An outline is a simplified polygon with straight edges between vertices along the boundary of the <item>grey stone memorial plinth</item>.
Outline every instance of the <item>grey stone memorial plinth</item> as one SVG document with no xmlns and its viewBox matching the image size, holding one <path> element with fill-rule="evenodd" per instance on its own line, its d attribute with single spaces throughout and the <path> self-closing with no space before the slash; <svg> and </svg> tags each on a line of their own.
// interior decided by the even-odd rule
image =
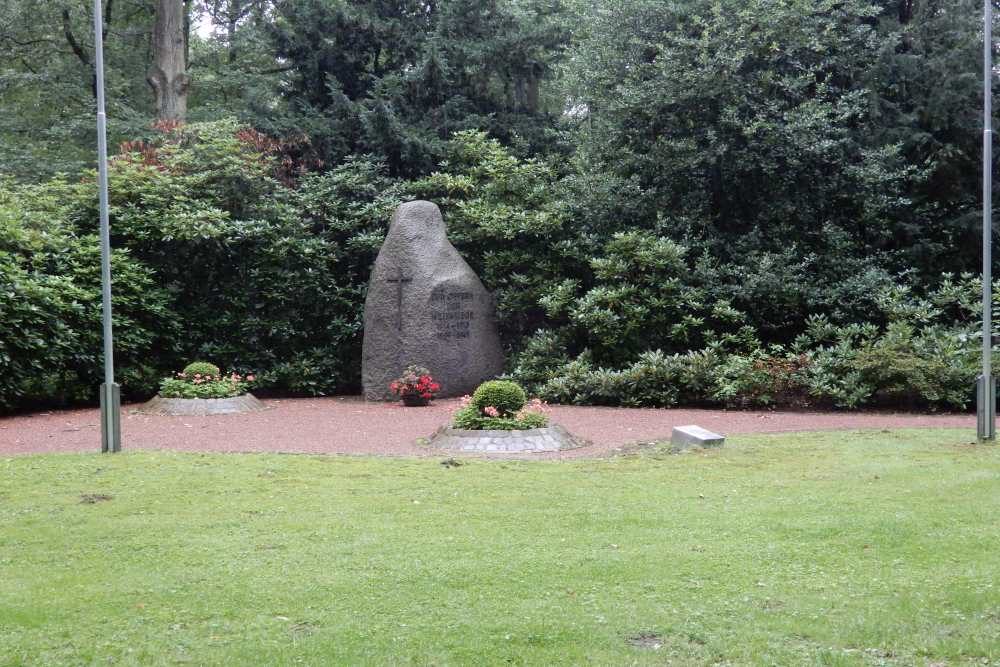
<svg viewBox="0 0 1000 667">
<path fill-rule="evenodd" d="M 497 431 L 491 430 L 461 430 L 445 426 L 438 429 L 430 438 L 427 444 L 431 447 L 465 453 L 511 454 L 548 453 L 589 446 L 590 442 L 573 435 L 557 424 L 548 427 L 526 430 Z"/>
<path fill-rule="evenodd" d="M 173 416 L 206 416 L 258 412 L 266 410 L 266 406 L 250 393 L 228 398 L 202 399 L 166 398 L 158 396 L 143 404 L 133 411 L 139 414 Z"/>
<path fill-rule="evenodd" d="M 503 353 L 496 326 L 494 301 L 477 276 L 447 239 L 445 224 L 437 206 L 431 202 L 417 201 L 401 205 L 394 213 L 389 231 L 374 265 L 365 304 L 362 379 L 364 395 L 369 400 L 384 400 L 392 398 L 388 385 L 411 363 L 426 367 L 441 386 L 441 397 L 468 395 L 482 382 L 501 374 L 503 366 Z"/>
<path fill-rule="evenodd" d="M 696 425 L 687 425 L 673 428 L 671 438 L 672 448 L 676 450 L 685 450 L 695 448 L 707 448 L 720 447 L 724 444 L 725 438 L 723 435 L 712 432 Z"/>
</svg>

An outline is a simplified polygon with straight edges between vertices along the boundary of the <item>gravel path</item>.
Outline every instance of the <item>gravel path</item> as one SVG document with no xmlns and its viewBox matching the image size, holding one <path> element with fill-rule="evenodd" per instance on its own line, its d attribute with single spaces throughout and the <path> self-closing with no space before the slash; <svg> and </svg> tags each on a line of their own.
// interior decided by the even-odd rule
<svg viewBox="0 0 1000 667">
<path fill-rule="evenodd" d="M 123 406 L 122 431 L 123 449 L 166 449 L 192 451 L 368 454 L 406 456 L 443 456 L 442 452 L 421 447 L 415 442 L 448 421 L 459 402 L 445 399 L 425 408 L 405 408 L 397 404 L 367 403 L 356 397 L 335 398 L 266 400 L 267 411 L 253 414 L 200 417 L 145 416 L 130 412 L 135 406 Z M 557 454 L 535 455 L 531 458 L 566 458 L 599 456 L 626 444 L 668 438 L 673 426 L 695 424 L 728 435 L 748 433 L 886 428 L 943 427 L 969 428 L 971 438 L 975 429 L 975 415 L 926 415 L 885 413 L 759 412 L 677 409 L 633 409 L 555 406 L 551 410 L 551 419 L 594 445 Z M 0 418 L 0 456 L 48 452 L 96 451 L 100 450 L 99 411 L 93 408 Z"/>
</svg>

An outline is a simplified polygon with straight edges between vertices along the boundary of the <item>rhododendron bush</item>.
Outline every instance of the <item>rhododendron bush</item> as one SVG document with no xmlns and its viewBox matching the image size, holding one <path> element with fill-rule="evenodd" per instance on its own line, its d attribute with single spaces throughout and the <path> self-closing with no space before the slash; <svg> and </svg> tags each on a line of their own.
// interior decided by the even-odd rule
<svg viewBox="0 0 1000 667">
<path fill-rule="evenodd" d="M 352 390 L 359 384 L 363 293 L 369 270 L 393 210 L 402 198 L 399 186 L 385 178 L 376 164 L 351 159 L 322 173 L 295 173 L 293 182 L 279 142 L 264 142 L 233 121 L 164 126 L 120 148 L 111 160 L 109 178 L 116 377 L 126 400 L 146 400 L 156 392 L 160 380 L 191 358 L 213 358 L 229 369 L 266 368 L 257 384 L 282 394 L 319 395 Z M 101 378 L 100 273 L 95 175 L 91 172 L 74 181 L 58 179 L 42 185 L 22 185 L 0 179 L 0 409 L 95 400 Z"/>
</svg>

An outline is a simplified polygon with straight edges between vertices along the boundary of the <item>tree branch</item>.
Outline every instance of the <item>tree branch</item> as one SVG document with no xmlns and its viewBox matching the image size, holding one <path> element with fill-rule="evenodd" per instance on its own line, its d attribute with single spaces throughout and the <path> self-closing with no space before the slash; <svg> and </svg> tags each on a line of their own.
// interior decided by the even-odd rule
<svg viewBox="0 0 1000 667">
<path fill-rule="evenodd" d="M 72 31 L 69 10 L 65 8 L 62 11 L 63 34 L 74 53 L 81 63 L 88 67 L 92 66 L 89 57 L 79 44 L 76 39 Z"/>
<path fill-rule="evenodd" d="M 102 39 L 106 39 L 108 34 L 108 30 L 112 20 L 114 4 L 114 0 L 107 0 L 106 8 L 103 15 L 102 34 Z"/>
<path fill-rule="evenodd" d="M 62 11 L 62 18 L 64 35 L 73 52 L 80 61 L 91 73 L 91 90 L 93 96 L 96 100 L 97 92 L 96 73 L 91 62 L 89 57 L 86 52 L 77 41 L 73 33 L 68 9 L 64 8 Z"/>
<path fill-rule="evenodd" d="M 295 65 L 288 65 L 284 66 L 255 72 L 255 74 L 261 75 L 281 73 L 295 69 Z"/>
</svg>

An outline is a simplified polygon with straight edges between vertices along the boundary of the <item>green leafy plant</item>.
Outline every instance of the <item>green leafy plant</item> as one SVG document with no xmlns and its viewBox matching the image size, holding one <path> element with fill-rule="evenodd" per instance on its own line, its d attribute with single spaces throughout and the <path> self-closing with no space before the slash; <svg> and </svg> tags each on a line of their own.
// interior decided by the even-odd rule
<svg viewBox="0 0 1000 667">
<path fill-rule="evenodd" d="M 197 361 L 187 365 L 182 371 L 183 375 L 193 378 L 203 376 L 220 376 L 221 371 L 218 366 L 207 362 Z"/>
<path fill-rule="evenodd" d="M 175 377 L 166 378 L 161 381 L 159 395 L 164 398 L 204 399 L 215 398 L 228 398 L 246 394 L 257 378 L 253 374 L 243 375 L 233 372 L 226 376 L 221 375 L 215 365 L 204 362 L 197 362 L 188 365 L 184 371 L 177 373 Z M 201 373 L 215 369 L 216 373 Z"/>
<path fill-rule="evenodd" d="M 496 417 L 509 417 L 515 414 L 524 407 L 527 399 L 523 388 L 515 382 L 506 380 L 495 380 L 482 383 L 473 393 L 469 404 L 484 414 L 494 411 L 498 414 L 489 415 Z"/>
<path fill-rule="evenodd" d="M 547 406 L 541 399 L 534 399 L 528 403 L 523 389 L 515 382 L 503 380 L 483 382 L 471 396 L 463 397 L 462 404 L 453 417 L 453 424 L 455 428 L 467 430 L 523 430 L 546 427 L 548 423 Z"/>
<path fill-rule="evenodd" d="M 788 354 L 778 345 L 769 350 L 757 349 L 746 355 L 730 355 L 720 367 L 713 396 L 731 407 L 748 407 L 777 405 L 803 407 L 809 405 L 810 394 L 805 380 L 805 376 L 811 364 L 811 357 L 807 354 Z"/>
</svg>

